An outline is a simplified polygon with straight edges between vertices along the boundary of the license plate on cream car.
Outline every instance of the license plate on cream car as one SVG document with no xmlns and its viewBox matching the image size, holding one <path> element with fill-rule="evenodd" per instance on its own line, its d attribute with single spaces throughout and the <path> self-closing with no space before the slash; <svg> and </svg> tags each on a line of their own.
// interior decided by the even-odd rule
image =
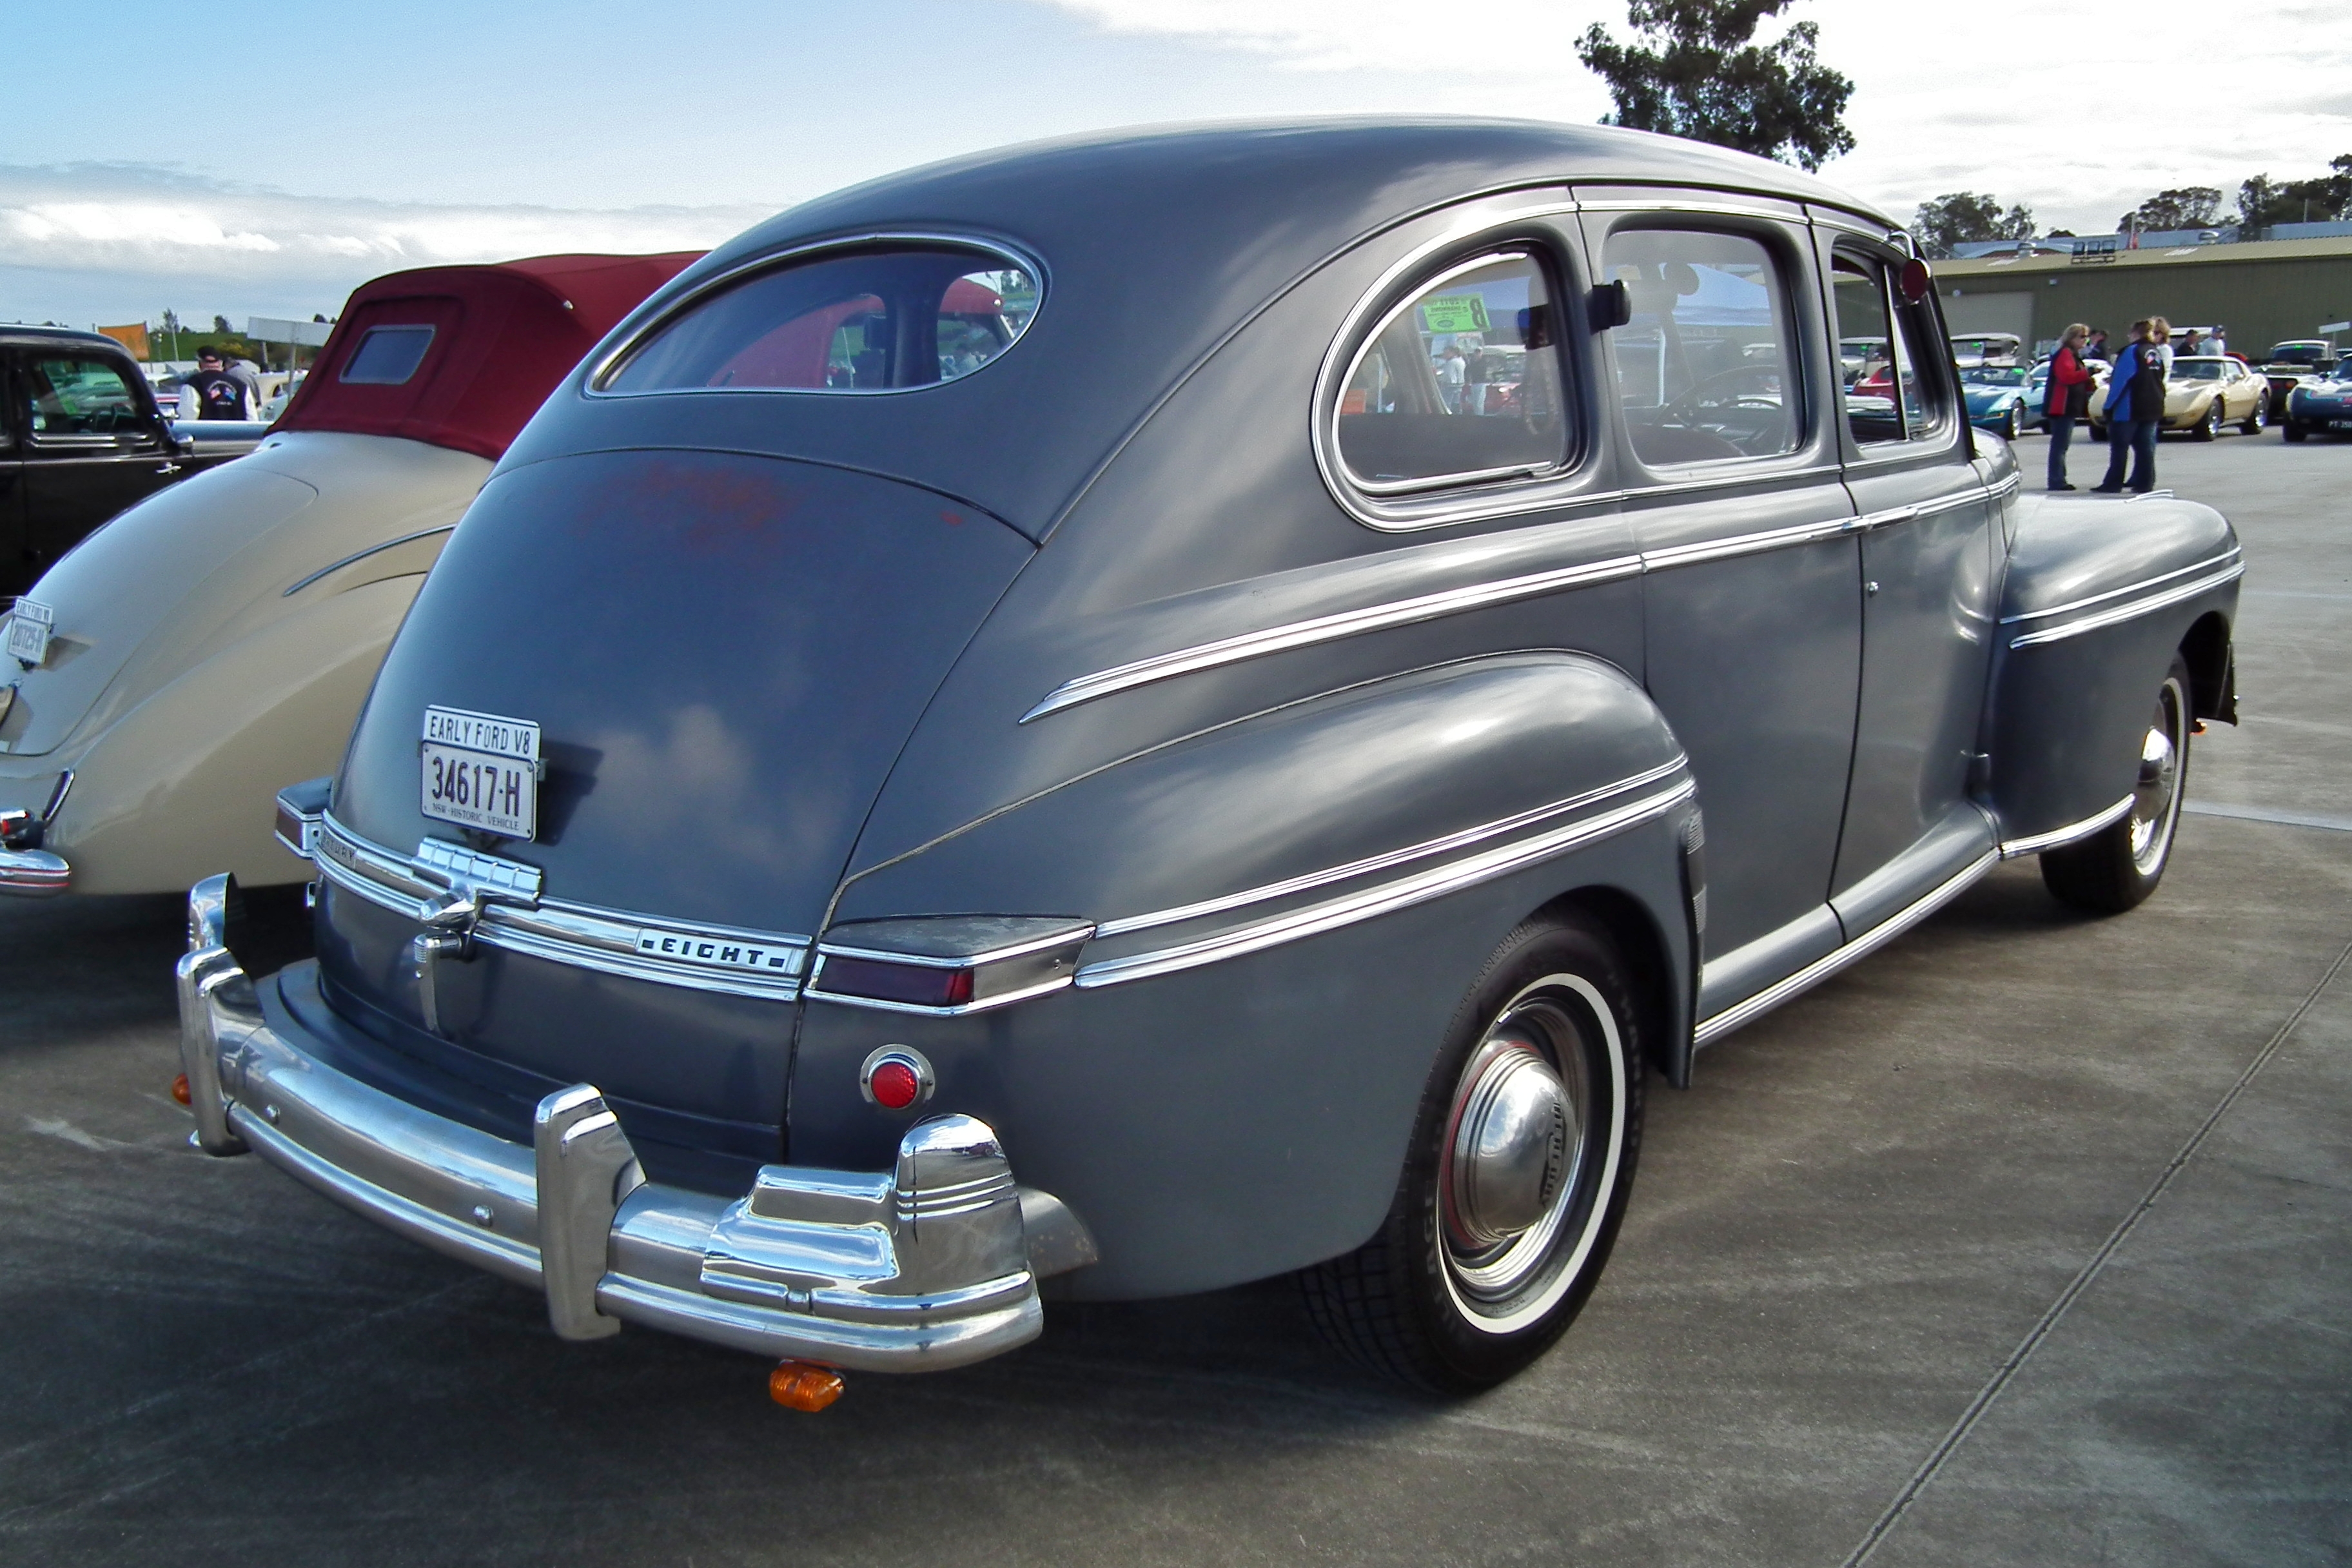
<svg viewBox="0 0 2352 1568">
<path fill-rule="evenodd" d="M 535 837 L 537 786 L 541 772 L 540 728 L 536 722 L 430 706 L 425 712 L 421 754 L 421 812 L 427 817 L 528 841 Z"/>
</svg>

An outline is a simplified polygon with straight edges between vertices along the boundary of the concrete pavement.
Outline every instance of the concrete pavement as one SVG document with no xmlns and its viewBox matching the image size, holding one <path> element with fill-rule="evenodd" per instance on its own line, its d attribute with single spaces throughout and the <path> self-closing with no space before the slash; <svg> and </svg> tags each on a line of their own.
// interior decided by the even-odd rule
<svg viewBox="0 0 2352 1568">
<path fill-rule="evenodd" d="M 775 1410 L 758 1363 L 638 1330 L 586 1348 L 555 1342 L 535 1298 L 395 1239 L 253 1160 L 207 1161 L 184 1149 L 169 975 L 181 928 L 175 899 L 0 907 L 0 1562 L 51 1564 L 226 1559 L 301 1563 L 1210 1563 L 1763 1564 L 2338 1563 L 2352 1556 L 2352 832 L 2262 818 L 2352 820 L 2352 443 L 2285 446 L 2274 436 L 2162 447 L 2161 480 L 2231 512 L 2250 560 L 2238 648 L 2247 722 L 2198 742 L 2191 798 L 2245 814 L 2190 818 L 2164 889 L 2129 917 L 2085 921 L 2048 900 L 2030 862 L 2010 866 L 1883 953 L 1704 1055 L 1690 1093 L 1655 1092 L 1639 1182 L 1609 1276 L 1564 1343 L 1527 1376 L 1478 1400 L 1440 1405 L 1366 1380 L 1319 1347 L 1281 1282 L 1178 1301 L 1054 1310 L 1042 1342 L 965 1372 L 908 1379 L 864 1376 L 822 1417 Z"/>
</svg>

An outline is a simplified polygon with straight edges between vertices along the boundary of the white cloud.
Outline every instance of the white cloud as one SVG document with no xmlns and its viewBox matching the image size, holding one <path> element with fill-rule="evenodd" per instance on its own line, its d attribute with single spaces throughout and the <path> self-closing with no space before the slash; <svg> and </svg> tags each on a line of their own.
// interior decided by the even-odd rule
<svg viewBox="0 0 2352 1568">
<path fill-rule="evenodd" d="M 202 290 L 205 308 L 234 313 L 266 304 L 332 313 L 356 284 L 387 271 L 429 265 L 485 261 L 562 251 L 643 252 L 709 247 L 772 214 L 769 206 L 606 210 L 402 203 L 311 197 L 207 183 L 165 168 L 118 165 L 42 168 L 0 166 L 0 268 L 55 276 L 136 277 L 168 301 Z M 0 317 L 25 312 L 13 309 L 0 288 Z M 35 314 L 51 314 L 51 307 L 27 301 Z M 243 294 L 223 296 L 224 279 Z"/>
<path fill-rule="evenodd" d="M 2282 178 L 2319 172 L 2330 156 L 2352 150 L 2352 37 L 2341 0 L 2290 0 L 2217 13 L 2210 4 L 2167 0 L 2125 5 L 2046 0 L 1983 0 L 1961 11 L 1868 0 L 1801 0 L 1759 30 L 1769 38 L 1791 20 L 1819 23 L 1822 58 L 1857 83 L 1847 118 L 1860 145 L 1823 174 L 1906 217 L 1917 201 L 1955 189 L 1988 190 L 2077 229 L 2109 228 L 2119 213 L 2162 186 L 2202 183 L 2233 195 L 2240 179 L 2263 171 Z M 1593 21 L 1625 35 L 1625 8 L 1615 0 L 1494 0 L 1474 6 L 1436 7 L 1423 0 L 1037 0 L 1111 32 L 1185 39 L 1315 72 L 1366 73 L 1366 110 L 1438 109 L 1569 120 L 1595 118 L 1608 108 L 1605 90 L 1575 59 L 1574 42 Z"/>
</svg>

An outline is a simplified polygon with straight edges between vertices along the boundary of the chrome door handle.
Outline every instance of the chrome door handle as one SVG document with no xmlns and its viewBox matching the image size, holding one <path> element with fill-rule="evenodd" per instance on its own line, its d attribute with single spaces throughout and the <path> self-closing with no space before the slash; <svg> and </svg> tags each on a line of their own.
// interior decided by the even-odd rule
<svg viewBox="0 0 2352 1568">
<path fill-rule="evenodd" d="M 153 471 L 157 474 L 167 476 L 182 472 L 182 465 L 168 460 L 159 465 Z"/>
</svg>

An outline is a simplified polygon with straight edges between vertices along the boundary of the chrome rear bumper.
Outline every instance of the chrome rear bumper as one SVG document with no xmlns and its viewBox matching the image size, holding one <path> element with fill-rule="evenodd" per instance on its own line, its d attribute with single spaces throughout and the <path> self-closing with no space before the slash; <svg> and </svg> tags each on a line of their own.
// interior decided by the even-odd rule
<svg viewBox="0 0 2352 1568">
<path fill-rule="evenodd" d="M 747 1195 L 731 1200 L 646 1181 L 617 1118 L 592 1085 L 573 1085 L 541 1100 L 528 1147 L 427 1112 L 330 1067 L 266 1021 L 252 984 L 221 943 L 227 879 L 210 878 L 190 895 L 190 951 L 178 963 L 183 1057 L 199 1147 L 219 1156 L 252 1150 L 336 1200 L 426 1246 L 545 1292 L 551 1324 L 563 1338 L 598 1339 L 630 1321 L 761 1354 L 884 1372 L 958 1367 L 1019 1346 L 1042 1331 L 1037 1279 L 1095 1261 L 1094 1241 L 1076 1216 L 1052 1194 L 1016 1186 L 992 1130 L 971 1116 L 939 1116 L 908 1129 L 892 1171 L 867 1173 L 767 1165 Z"/>
</svg>

